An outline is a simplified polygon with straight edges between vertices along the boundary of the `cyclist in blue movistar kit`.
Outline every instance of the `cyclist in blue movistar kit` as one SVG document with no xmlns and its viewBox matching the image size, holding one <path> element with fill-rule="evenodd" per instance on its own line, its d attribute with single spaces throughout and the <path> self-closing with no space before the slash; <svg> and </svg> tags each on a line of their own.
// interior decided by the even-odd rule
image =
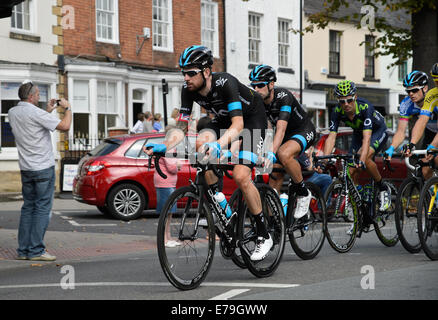
<svg viewBox="0 0 438 320">
<path fill-rule="evenodd" d="M 394 151 L 403 142 L 408 124 L 411 119 L 424 123 L 425 130 L 424 133 L 423 146 L 421 149 L 425 148 L 431 142 L 438 131 L 436 114 L 422 110 L 425 96 L 428 90 L 428 78 L 426 73 L 419 71 L 413 71 L 405 77 L 403 84 L 409 97 L 404 98 L 400 104 L 399 111 L 400 115 L 397 130 L 394 136 L 390 147 L 384 152 L 387 154 L 387 158 L 391 158 Z M 424 115 L 426 117 L 420 117 Z"/>
<path fill-rule="evenodd" d="M 305 187 L 301 167 L 299 163 L 295 158 L 301 154 L 306 150 L 315 142 L 316 130 L 307 113 L 301 106 L 290 91 L 285 88 L 275 87 L 275 83 L 277 79 L 275 71 L 271 66 L 265 65 L 258 65 L 250 72 L 249 77 L 252 87 L 261 95 L 264 100 L 266 113 L 270 122 L 275 129 L 272 150 L 268 156 L 271 162 L 276 162 L 278 155 L 278 160 L 292 178 L 294 189 L 297 195 L 297 205 L 293 216 L 298 219 L 307 214 L 312 195 L 310 191 Z M 271 174 L 275 178 L 270 180 L 269 184 L 279 192 L 283 181 L 283 175 L 279 174 Z"/>
<path fill-rule="evenodd" d="M 239 139 L 240 135 L 244 128 L 250 131 L 251 144 L 244 140 L 240 145 L 239 164 L 235 165 L 233 172 L 233 177 L 237 185 L 242 192 L 249 210 L 253 215 L 257 226 L 256 230 L 258 238 L 256 243 L 256 247 L 250 258 L 254 261 L 261 260 L 265 257 L 273 245 L 273 241 L 267 230 L 263 217 L 261 200 L 260 195 L 251 178 L 252 168 L 263 151 L 263 145 L 267 121 L 262 98 L 258 93 L 242 84 L 231 74 L 223 72 L 216 73 L 212 72 L 213 57 L 211 51 L 204 46 L 190 46 L 182 52 L 179 62 L 184 78 L 184 84 L 181 94 L 182 105 L 180 109 L 180 115 L 177 126 L 187 133 L 188 122 L 192 111 L 193 103 L 196 102 L 206 110 L 215 114 L 215 118 L 206 125 L 207 130 L 201 131 L 196 142 L 197 151 L 219 158 L 221 150 L 227 148 L 229 144 Z M 164 151 L 171 148 L 185 138 L 181 131 L 167 137 L 163 144 L 155 146 L 147 153 L 151 155 L 153 151 Z M 217 191 L 217 178 L 213 172 L 206 172 L 206 179 L 213 192 Z M 215 137 L 211 134 L 211 130 L 215 133 Z"/>
<path fill-rule="evenodd" d="M 360 153 L 360 160 L 355 169 L 351 169 L 351 175 L 355 183 L 357 184 L 360 172 L 356 169 L 363 168 L 371 175 L 379 189 L 380 211 L 387 210 L 390 205 L 389 192 L 382 183 L 382 178 L 373 159 L 374 154 L 381 150 L 388 138 L 386 125 L 383 117 L 367 100 L 357 97 L 356 93 L 357 89 L 354 83 L 348 80 L 345 80 L 338 83 L 334 90 L 338 98 L 339 104 L 332 112 L 330 123 L 330 133 L 325 143 L 324 150 L 324 154 L 331 154 L 335 143 L 339 123 L 342 122 L 353 129 L 353 138 L 349 153 Z"/>
</svg>

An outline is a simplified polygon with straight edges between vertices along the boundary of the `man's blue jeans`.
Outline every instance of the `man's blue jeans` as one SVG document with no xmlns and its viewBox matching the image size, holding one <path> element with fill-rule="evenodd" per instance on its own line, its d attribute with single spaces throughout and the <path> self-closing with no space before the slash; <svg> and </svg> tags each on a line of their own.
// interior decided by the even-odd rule
<svg viewBox="0 0 438 320">
<path fill-rule="evenodd" d="M 156 212 L 156 213 L 160 215 L 168 198 L 175 190 L 175 188 L 156 188 L 157 201 Z M 174 205 L 171 209 L 170 213 L 176 213 L 176 206 Z"/>
<path fill-rule="evenodd" d="M 21 171 L 22 192 L 24 203 L 21 209 L 21 215 L 18 233 L 18 243 L 19 247 L 17 250 L 18 256 L 26 256 L 29 258 L 39 256 L 45 253 L 45 245 L 43 241 L 46 230 L 49 224 L 53 202 L 55 183 L 55 170 L 54 166 L 47 169 L 36 171 Z"/>
<path fill-rule="evenodd" d="M 315 172 L 307 181 L 311 182 L 318 186 L 321 190 L 323 197 L 325 194 L 325 193 L 332 181 L 332 177 L 330 175 L 326 174 L 322 174 Z"/>
</svg>

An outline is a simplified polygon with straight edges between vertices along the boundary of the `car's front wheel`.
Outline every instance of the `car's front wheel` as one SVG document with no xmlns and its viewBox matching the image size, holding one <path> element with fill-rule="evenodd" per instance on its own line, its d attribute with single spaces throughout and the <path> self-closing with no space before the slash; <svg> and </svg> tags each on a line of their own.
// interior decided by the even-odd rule
<svg viewBox="0 0 438 320">
<path fill-rule="evenodd" d="M 115 187 L 109 192 L 107 199 L 107 207 L 110 213 L 114 218 L 126 221 L 137 219 L 142 213 L 145 207 L 145 197 L 141 189 L 135 185 L 126 183 L 128 184 L 122 184 Z"/>
</svg>

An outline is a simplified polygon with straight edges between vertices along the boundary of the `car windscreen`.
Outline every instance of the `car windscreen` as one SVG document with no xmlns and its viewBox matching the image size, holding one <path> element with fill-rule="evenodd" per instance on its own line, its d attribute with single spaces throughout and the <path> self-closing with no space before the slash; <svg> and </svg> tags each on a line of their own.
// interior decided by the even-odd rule
<svg viewBox="0 0 438 320">
<path fill-rule="evenodd" d="M 108 154 L 112 152 L 118 148 L 122 143 L 122 141 L 118 139 L 105 139 L 104 141 L 95 148 L 88 153 L 91 156 L 103 156 Z"/>
</svg>

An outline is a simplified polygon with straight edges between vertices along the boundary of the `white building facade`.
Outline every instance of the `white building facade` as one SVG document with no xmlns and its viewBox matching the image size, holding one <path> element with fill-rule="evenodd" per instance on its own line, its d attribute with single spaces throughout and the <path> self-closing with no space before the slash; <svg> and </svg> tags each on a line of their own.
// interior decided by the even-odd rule
<svg viewBox="0 0 438 320">
<path fill-rule="evenodd" d="M 57 69 L 56 63 L 57 55 L 53 53 L 53 47 L 57 45 L 59 39 L 52 32 L 52 26 L 57 24 L 56 16 L 48 13 L 52 12 L 52 6 L 56 4 L 56 0 L 45 1 L 27 0 L 14 7 L 11 17 L 0 19 L 0 76 L 0 145 L 1 149 L 0 156 L 0 171 L 18 171 L 18 154 L 8 118 L 8 110 L 18 103 L 18 88 L 24 81 L 31 81 L 40 88 L 40 107 L 44 108 L 49 100 L 56 97 Z M 52 139 L 55 151 L 59 135 L 55 132 Z M 55 155 L 59 159 L 57 151 Z"/>
<path fill-rule="evenodd" d="M 226 56 L 226 71 L 236 76 L 243 84 L 249 84 L 249 74 L 255 65 L 266 64 L 274 68 L 277 74 L 276 86 L 284 87 L 290 90 L 300 102 L 300 73 L 305 71 L 300 69 L 300 36 L 294 33 L 290 29 L 298 30 L 300 25 L 300 0 L 278 0 L 272 1 L 252 0 L 247 2 L 241 1 L 225 1 Z M 318 117 L 319 111 L 325 109 L 325 92 L 314 90 L 303 90 L 302 104 L 307 110 L 318 128 L 320 121 L 325 123 L 327 119 L 320 120 Z"/>
</svg>

